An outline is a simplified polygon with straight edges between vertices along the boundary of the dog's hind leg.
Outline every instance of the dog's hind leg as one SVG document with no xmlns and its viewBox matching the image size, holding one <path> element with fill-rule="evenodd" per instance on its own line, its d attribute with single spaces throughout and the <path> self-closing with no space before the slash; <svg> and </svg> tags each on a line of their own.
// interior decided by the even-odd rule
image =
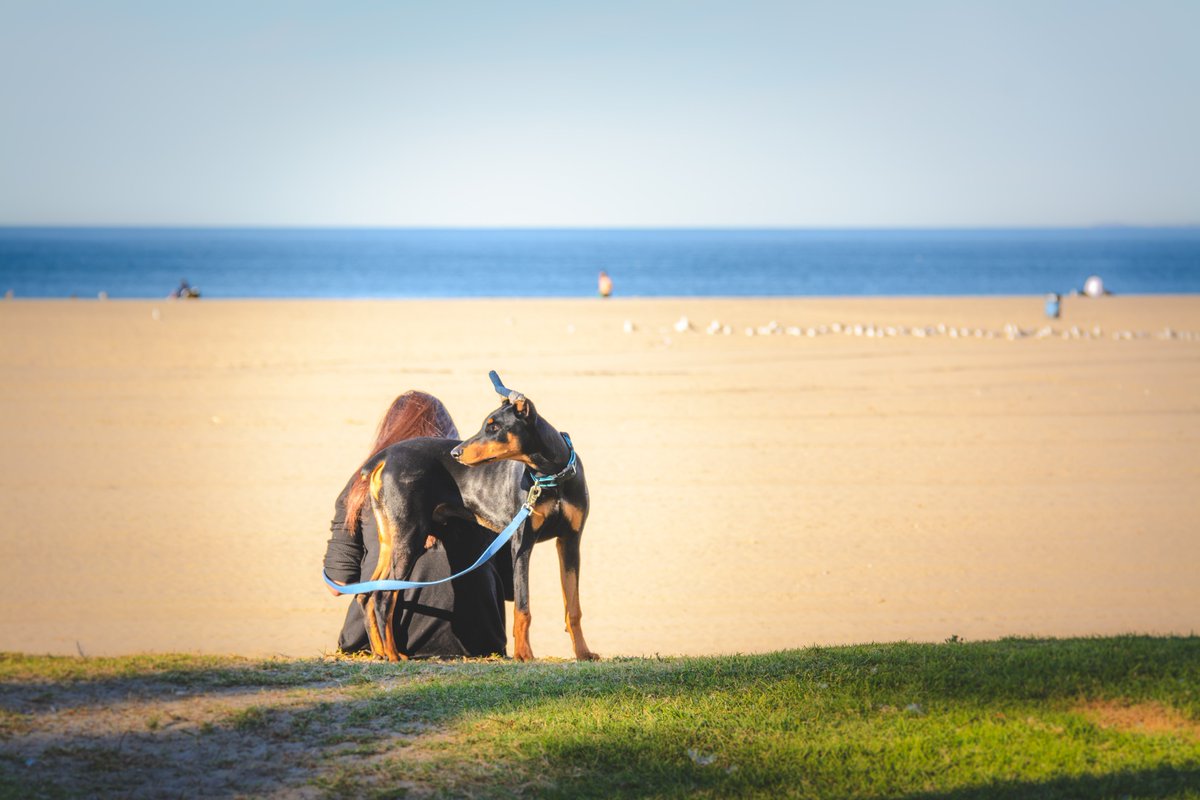
<svg viewBox="0 0 1200 800">
<path fill-rule="evenodd" d="M 398 650 L 395 636 L 394 617 L 400 598 L 400 591 L 395 591 L 379 593 L 384 600 L 381 610 L 379 624 L 384 632 L 384 650 L 389 661 L 407 660 L 408 656 Z"/>
<path fill-rule="evenodd" d="M 401 591 L 397 590 L 370 592 L 366 617 L 373 653 L 390 661 L 407 660 L 407 655 L 400 652 L 397 646 L 393 624 L 396 610 L 401 598 Z M 381 535 L 381 540 L 386 539 L 386 543 L 381 542 L 379 560 L 372 578 L 374 580 L 394 578 L 395 553 L 397 549 L 393 544 L 392 538 Z"/>
<path fill-rule="evenodd" d="M 385 658 L 385 651 L 377 620 L 373 592 L 357 596 L 363 611 L 363 617 L 372 653 L 377 658 Z"/>
<path fill-rule="evenodd" d="M 408 578 L 426 540 L 426 532 L 431 526 L 432 512 L 423 486 L 402 471 L 390 470 L 386 472 L 377 467 L 371 474 L 370 495 L 381 547 L 376 571 L 378 579 L 404 580 Z M 402 651 L 406 643 L 397 640 L 395 628 L 396 610 L 402 598 L 400 591 L 373 592 L 375 625 L 380 634 L 382 654 L 392 661 L 407 660 L 407 654 Z"/>
<path fill-rule="evenodd" d="M 401 590 L 371 592 L 374 611 L 373 621 L 381 640 L 380 654 L 390 661 L 408 660 L 408 656 L 397 641 L 395 627 L 397 610 L 403 598 Z M 381 577 L 385 579 L 406 579 L 417 554 L 411 541 L 406 540 L 400 543 L 406 546 L 394 548 L 389 555 L 391 568 L 385 568 Z M 381 553 L 381 560 L 385 554 Z"/>
<path fill-rule="evenodd" d="M 373 623 L 380 638 L 380 652 L 376 654 L 394 662 L 407 658 L 397 650 L 392 622 L 397 604 L 396 598 L 399 592 L 393 591 L 381 591 L 372 593 L 372 604 L 374 612 Z"/>
<path fill-rule="evenodd" d="M 384 629 L 381 625 L 381 619 L 386 618 L 386 612 L 382 613 L 378 601 L 378 596 L 387 593 L 371 592 L 357 596 L 363 608 L 363 616 L 372 652 L 377 658 L 386 658 L 388 654 L 385 644 Z M 380 579 L 385 573 L 390 562 L 391 542 L 385 536 L 380 536 L 380 553 L 375 568 L 370 577 L 372 581 Z"/>
<path fill-rule="evenodd" d="M 375 656 L 393 661 L 399 660 L 400 656 L 396 648 L 394 633 L 391 624 L 398 598 L 398 591 L 379 591 L 364 595 L 364 619 L 372 651 Z M 393 553 L 395 548 L 394 525 L 387 524 L 391 516 L 381 510 L 382 474 L 387 462 L 380 461 L 369 474 L 369 489 L 380 548 L 376 564 L 371 576 L 372 581 L 387 578 L 394 560 Z"/>
<path fill-rule="evenodd" d="M 600 656 L 590 651 L 585 641 L 581 625 L 582 614 L 579 599 L 580 531 L 573 531 L 560 536 L 557 540 L 561 580 L 565 611 L 566 629 L 571 638 L 575 657 L 579 660 L 597 660 Z"/>
</svg>

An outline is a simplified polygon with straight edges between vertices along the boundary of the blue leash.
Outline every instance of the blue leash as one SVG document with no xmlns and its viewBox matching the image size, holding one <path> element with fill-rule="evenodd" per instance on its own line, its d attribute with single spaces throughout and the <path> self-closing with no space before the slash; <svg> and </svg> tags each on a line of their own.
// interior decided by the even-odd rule
<svg viewBox="0 0 1200 800">
<path fill-rule="evenodd" d="M 342 585 L 335 583 L 323 570 L 323 577 L 326 583 L 341 594 L 355 595 L 378 591 L 400 590 L 425 587 L 439 584 L 454 580 L 475 570 L 488 560 L 506 544 L 525 521 L 532 511 L 533 506 L 541 492 L 541 487 L 535 485 L 530 491 L 526 501 L 510 523 L 483 552 L 474 564 L 460 572 L 443 579 L 428 581 L 378 580 Z"/>
</svg>

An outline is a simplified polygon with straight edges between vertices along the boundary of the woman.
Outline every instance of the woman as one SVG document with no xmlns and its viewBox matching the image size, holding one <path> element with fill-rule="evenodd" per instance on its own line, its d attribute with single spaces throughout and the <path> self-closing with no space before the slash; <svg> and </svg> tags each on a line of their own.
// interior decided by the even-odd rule
<svg viewBox="0 0 1200 800">
<path fill-rule="evenodd" d="M 471 573 L 446 583 L 404 591 L 393 619 L 397 648 L 411 657 L 483 656 L 506 653 L 503 583 L 493 560 Z M 337 499 L 324 563 L 327 574 L 335 582 L 343 585 L 369 579 L 377 562 L 380 546 L 366 480 L 356 471 Z M 419 437 L 460 438 L 446 407 L 437 398 L 423 392 L 409 390 L 395 399 L 382 419 L 368 459 L 396 442 Z M 431 536 L 424 553 L 417 558 L 408 579 L 419 581 L 440 580 L 472 564 L 494 535 L 465 521 L 453 520 L 441 528 L 441 544 Z M 361 603 L 351 602 L 337 648 L 348 653 L 370 650 Z"/>
</svg>

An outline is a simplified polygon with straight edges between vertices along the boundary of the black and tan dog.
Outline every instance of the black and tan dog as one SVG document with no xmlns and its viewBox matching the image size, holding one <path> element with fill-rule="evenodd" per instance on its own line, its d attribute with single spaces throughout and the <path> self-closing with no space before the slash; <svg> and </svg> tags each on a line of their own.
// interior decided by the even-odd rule
<svg viewBox="0 0 1200 800">
<path fill-rule="evenodd" d="M 436 534 L 442 522 L 460 516 L 498 533 L 517 515 L 536 477 L 556 476 L 555 487 L 543 489 L 532 506 L 532 512 L 511 539 L 515 616 L 513 625 L 515 658 L 522 661 L 534 658 L 530 647 L 529 560 L 534 543 L 556 538 L 567 626 L 577 659 L 590 660 L 598 657 L 589 650 L 582 633 L 579 596 L 580 540 L 590 504 L 582 466 L 567 439 L 538 414 L 532 402 L 521 394 L 504 389 L 492 373 L 498 391 L 508 394 L 499 408 L 489 414 L 479 432 L 461 443 L 448 439 L 412 439 L 389 447 L 363 465 L 382 547 L 373 579 L 405 579 L 430 534 Z M 388 591 L 361 595 L 373 653 L 393 661 L 408 657 L 395 646 L 392 622 L 400 592 Z"/>
</svg>

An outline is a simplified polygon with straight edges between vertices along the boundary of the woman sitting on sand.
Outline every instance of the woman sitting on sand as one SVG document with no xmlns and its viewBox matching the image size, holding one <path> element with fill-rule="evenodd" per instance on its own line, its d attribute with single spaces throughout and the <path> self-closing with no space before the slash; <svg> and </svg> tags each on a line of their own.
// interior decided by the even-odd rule
<svg viewBox="0 0 1200 800">
<path fill-rule="evenodd" d="M 405 590 L 392 621 L 398 649 L 412 657 L 482 656 L 506 653 L 503 582 L 495 564 L 499 555 L 480 568 L 456 580 L 434 586 Z M 380 545 L 368 495 L 368 482 L 356 471 L 336 501 L 324 565 L 329 578 L 342 585 L 368 579 L 377 564 Z M 420 391 L 407 391 L 394 400 L 381 421 L 369 458 L 396 442 L 419 437 L 460 438 L 446 407 L 437 398 Z M 495 536 L 474 524 L 454 519 L 442 527 L 441 544 L 431 538 L 426 550 L 417 558 L 408 580 L 424 581 L 443 579 L 471 564 Z M 351 602 L 337 648 L 348 653 L 370 650 L 361 603 Z"/>
</svg>

